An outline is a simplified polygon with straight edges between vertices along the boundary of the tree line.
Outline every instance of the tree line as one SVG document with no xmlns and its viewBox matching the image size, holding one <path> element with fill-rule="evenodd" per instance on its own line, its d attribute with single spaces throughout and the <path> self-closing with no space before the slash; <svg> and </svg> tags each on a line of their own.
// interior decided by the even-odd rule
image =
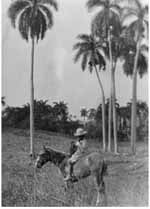
<svg viewBox="0 0 150 209">
<path fill-rule="evenodd" d="M 44 130 L 56 133 L 67 135 L 73 137 L 76 130 L 79 127 L 85 128 L 87 132 L 87 137 L 91 139 L 96 139 L 100 142 L 102 142 L 102 104 L 98 105 L 97 109 L 93 108 L 85 109 L 87 108 L 82 108 L 80 113 L 82 120 L 78 120 L 76 116 L 69 113 L 69 109 L 68 104 L 63 101 L 58 102 L 54 102 L 52 105 L 48 104 L 48 100 L 42 101 L 44 100 L 34 100 L 35 114 L 34 121 L 35 129 L 40 130 Z M 29 129 L 30 125 L 30 119 L 29 121 L 30 113 L 30 107 L 29 102 L 21 107 L 13 107 L 7 106 L 3 109 L 2 114 L 2 128 L 11 127 L 23 129 Z M 117 132 L 119 141 L 129 141 L 130 130 L 131 122 L 130 118 L 131 112 L 131 103 L 128 103 L 124 106 L 120 106 L 116 101 L 117 121 Z M 146 103 L 138 100 L 137 105 L 137 113 L 138 117 L 137 124 L 138 139 L 142 141 L 143 139 L 147 140 L 148 132 L 148 107 Z M 106 110 L 105 114 L 106 118 L 105 124 L 106 128 L 106 133 L 108 133 L 108 126 L 109 104 L 109 100 L 107 100 L 106 106 L 105 110 Z M 4 99 L 2 99 L 2 105 L 6 106 Z M 113 136 L 113 128 L 111 131 Z"/>
<path fill-rule="evenodd" d="M 102 136 L 103 138 L 102 131 L 103 131 L 102 127 L 103 123 L 102 118 L 102 104 L 101 104 L 96 108 L 97 109 L 93 108 L 88 109 L 84 108 L 81 109 L 81 116 L 83 121 L 84 127 L 87 130 L 88 134 L 87 134 L 89 138 L 96 138 L 100 140 L 102 143 Z M 119 103 L 115 102 L 116 111 L 117 115 L 116 125 L 117 127 L 117 133 L 118 141 L 130 141 L 131 127 L 131 107 L 132 103 L 130 102 L 123 106 L 120 106 Z M 146 102 L 141 101 L 137 101 L 137 117 L 136 126 L 137 136 L 137 140 L 143 141 L 143 140 L 147 141 L 148 137 L 148 107 L 146 103 Z M 109 125 L 108 121 L 109 115 L 109 100 L 108 98 L 105 104 L 105 122 L 106 134 L 106 138 L 108 138 L 108 133 Z M 111 126 L 111 133 L 113 136 L 113 126 Z M 108 140 L 105 141 L 108 143 Z M 113 121 L 111 121 L 112 125 Z"/>
<path fill-rule="evenodd" d="M 80 125 L 78 120 L 74 120 L 72 115 L 70 113 L 69 115 L 68 107 L 67 103 L 63 102 L 64 101 L 57 102 L 53 102 L 53 104 L 52 105 L 48 104 L 48 100 L 42 101 L 44 100 L 34 100 L 34 121 L 35 129 L 40 130 L 45 130 L 59 133 L 69 135 L 71 136 Z M 7 127 L 11 127 L 25 129 L 29 129 L 30 125 L 30 119 L 29 121 L 30 113 L 30 104 L 28 103 L 20 107 L 11 107 L 9 106 L 5 107 L 2 113 L 2 122 L 3 128 Z"/>
</svg>

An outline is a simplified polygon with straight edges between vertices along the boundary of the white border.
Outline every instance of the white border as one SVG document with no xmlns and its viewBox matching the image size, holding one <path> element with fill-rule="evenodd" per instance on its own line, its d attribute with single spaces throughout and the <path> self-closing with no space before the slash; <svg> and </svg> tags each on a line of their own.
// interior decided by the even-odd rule
<svg viewBox="0 0 150 209">
<path fill-rule="evenodd" d="M 1 97 L 2 95 L 2 79 L 1 81 L 2 77 L 2 1 L 6 1 L 5 0 L 1 0 L 0 3 L 0 40 L 1 38 L 0 47 L 0 71 L 1 69 L 0 78 L 1 83 L 0 87 Z M 0 170 L 0 186 L 1 190 L 0 199 L 1 204 L 2 204 L 1 199 L 2 201 L 2 186 L 1 188 L 2 184 L 1 185 L 2 181 L 1 174 L 2 158 L 2 142 L 1 142 L 2 140 L 0 140 L 1 153 L 0 158 L 1 163 Z M 148 101 L 148 106 L 150 106 L 150 90 L 149 92 L 150 86 L 150 73 L 148 72 L 148 98 L 149 96 Z M 0 121 L 0 135 L 1 139 L 2 139 L 1 124 L 1 119 Z M 89 207 L 80 207 L 76 207 L 77 209 L 86 208 L 88 209 Z M 116 209 L 116 207 L 108 207 L 104 207 L 102 208 L 107 208 Z M 150 61 L 148 64 L 149 68 L 148 66 L 148 71 L 150 70 Z M 148 140 L 149 152 L 150 150 L 150 143 Z M 123 207 L 125 208 L 129 208 L 127 209 L 133 208 L 137 208 L 135 207 Z M 149 186 L 150 184 L 150 171 L 149 173 Z M 71 209 L 75 207 L 62 207 L 65 208 L 71 208 Z M 148 157 L 149 165 L 149 169 L 150 167 L 150 161 Z M 149 192 L 149 201 L 150 203 L 150 190 Z M 52 208 L 61 208 L 59 207 L 49 207 Z M 149 52 L 149 61 L 150 59 L 150 50 Z M 35 209 L 38 207 L 29 207 Z M 13 207 L 4 207 L 7 208 L 15 208 Z M 94 209 L 95 209 L 95 207 L 91 207 L 89 208 Z M 144 208 L 148 208 L 146 207 L 140 207 L 141 209 Z M 149 140 L 150 138 L 150 130 L 149 132 Z M 41 207 L 39 208 L 43 209 L 46 207 Z M 149 131 L 150 129 L 150 122 L 149 123 Z M 149 16 L 149 23 L 150 21 L 150 14 Z M 1 115 L 2 108 L 1 106 L 1 110 L 0 113 Z M 23 209 L 25 207 L 18 207 Z M 149 35 L 150 33 L 150 27 L 149 29 Z M 150 2 L 149 4 L 149 9 L 150 7 Z M 117 207 L 118 208 L 123 208 L 121 207 Z M 150 205 L 149 203 L 148 203 L 149 207 Z M 149 40 L 148 43 L 150 43 Z M 150 121 L 150 117 L 149 120 Z M 0 207 L 2 207 L 1 205 Z"/>
</svg>

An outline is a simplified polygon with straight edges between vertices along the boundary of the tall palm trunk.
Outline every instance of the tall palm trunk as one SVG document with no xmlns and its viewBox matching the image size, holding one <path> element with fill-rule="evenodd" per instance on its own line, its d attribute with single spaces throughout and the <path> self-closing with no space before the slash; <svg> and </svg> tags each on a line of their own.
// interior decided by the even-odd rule
<svg viewBox="0 0 150 209">
<path fill-rule="evenodd" d="M 139 54 L 140 48 L 140 39 L 137 44 L 137 48 L 134 62 L 133 77 L 132 90 L 132 104 L 131 121 L 131 149 L 133 154 L 135 154 L 136 150 L 135 144 L 136 142 L 136 132 L 137 116 L 136 110 L 137 94 L 137 66 Z"/>
<path fill-rule="evenodd" d="M 86 126 L 86 116 L 84 116 L 84 129 Z"/>
<path fill-rule="evenodd" d="M 113 126 L 114 140 L 114 152 L 117 153 L 117 126 L 116 122 L 117 124 L 116 118 L 117 120 L 116 115 L 116 108 L 115 103 L 116 97 L 115 82 L 115 66 L 112 70 L 112 101 L 113 115 Z"/>
<path fill-rule="evenodd" d="M 114 67 L 113 65 L 112 50 L 111 45 L 110 30 L 108 30 L 108 37 L 109 49 L 110 63 L 111 77 L 110 81 L 111 79 L 111 83 L 110 98 L 110 102 L 109 109 L 110 107 L 109 114 L 109 126 L 110 124 L 109 131 L 108 147 L 108 151 L 111 151 L 111 119 L 112 115 L 111 111 L 111 107 L 112 105 L 113 115 L 113 127 L 114 143 L 114 152 L 117 153 L 117 133 L 116 116 L 116 111 L 115 102 L 116 98 L 115 83 L 115 69 L 116 63 Z"/>
<path fill-rule="evenodd" d="M 112 56 L 111 45 L 110 34 L 110 30 L 108 30 L 108 37 L 109 49 L 110 65 L 110 91 L 109 106 L 109 110 L 108 125 L 109 125 L 108 130 L 108 150 L 110 153 L 111 149 L 111 134 L 112 126 L 111 128 L 112 122 L 112 73 L 113 65 Z"/>
<path fill-rule="evenodd" d="M 34 73 L 34 38 L 32 38 L 32 43 L 31 58 L 31 67 L 30 82 L 30 156 L 33 157 L 34 157 L 34 83 L 33 79 Z"/>
<path fill-rule="evenodd" d="M 103 88 L 101 80 L 99 76 L 98 71 L 96 65 L 95 66 L 94 65 L 97 77 L 101 91 L 102 97 L 102 127 L 103 141 L 103 151 L 106 151 L 106 133 L 105 118 L 105 97 Z"/>
<path fill-rule="evenodd" d="M 109 110 L 108 123 L 108 149 L 107 147 L 109 153 L 111 150 L 111 144 L 112 130 L 112 95 L 110 90 L 109 106 Z M 112 86 L 112 80 L 111 82 L 112 78 L 112 74 L 111 76 L 110 83 Z"/>
</svg>

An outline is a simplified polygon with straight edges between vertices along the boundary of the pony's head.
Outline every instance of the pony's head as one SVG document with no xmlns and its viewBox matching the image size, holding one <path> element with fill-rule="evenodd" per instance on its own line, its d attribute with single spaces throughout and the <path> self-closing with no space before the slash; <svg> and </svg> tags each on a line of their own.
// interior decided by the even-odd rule
<svg viewBox="0 0 150 209">
<path fill-rule="evenodd" d="M 35 167 L 38 168 L 42 168 L 43 165 L 49 161 L 49 152 L 45 146 L 43 146 L 43 150 L 39 153 L 35 163 Z"/>
</svg>

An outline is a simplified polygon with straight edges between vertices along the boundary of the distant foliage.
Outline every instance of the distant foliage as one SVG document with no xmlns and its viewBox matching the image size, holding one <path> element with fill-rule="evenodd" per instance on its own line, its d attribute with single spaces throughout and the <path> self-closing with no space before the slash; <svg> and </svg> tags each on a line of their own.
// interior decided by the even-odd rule
<svg viewBox="0 0 150 209">
<path fill-rule="evenodd" d="M 35 128 L 38 130 L 44 130 L 72 136 L 77 128 L 83 126 L 83 122 L 79 121 L 76 117 L 71 117 L 69 113 L 68 106 L 65 102 L 62 101 L 58 102 L 54 102 L 53 105 L 48 104 L 48 100 L 42 101 L 44 100 L 34 100 L 35 124 Z M 29 129 L 29 120 L 30 106 L 28 103 L 21 107 L 11 107 L 7 106 L 3 111 L 2 118 L 2 123 L 3 127 L 11 127 L 25 129 Z M 91 108 L 88 111 L 86 108 L 86 114 L 87 120 L 84 126 L 87 131 L 87 138 L 100 139 L 102 140 L 102 105 L 100 104 L 97 109 Z M 127 103 L 126 106 L 120 107 L 116 101 L 117 121 L 118 137 L 120 141 L 130 140 L 131 116 L 131 102 Z M 148 138 L 148 107 L 146 103 L 138 100 L 137 105 L 137 140 L 144 140 Z M 106 129 L 106 133 L 108 133 L 108 118 L 109 100 L 106 101 L 105 107 L 106 121 L 105 119 Z M 113 125 L 112 127 L 112 137 L 113 135 Z"/>
<path fill-rule="evenodd" d="M 129 101 L 125 106 L 121 106 L 116 102 L 117 122 L 117 124 L 118 140 L 123 141 L 125 141 L 130 140 L 131 128 L 131 104 Z M 86 135 L 90 138 L 100 138 L 102 141 L 102 106 L 101 104 L 95 109 L 91 108 L 89 111 L 88 118 L 88 122 L 86 123 L 86 127 L 88 134 Z M 148 138 L 148 107 L 146 103 L 138 100 L 137 105 L 137 140 L 147 140 Z M 107 100 L 105 111 L 106 117 L 105 124 L 106 122 L 106 133 L 108 133 L 108 114 L 109 104 L 109 100 Z M 112 137 L 113 135 L 113 125 L 112 127 Z"/>
<path fill-rule="evenodd" d="M 43 101 L 43 100 L 36 101 L 38 100 L 34 100 L 34 110 L 35 116 L 34 120 L 35 124 L 35 129 L 37 129 L 51 131 L 65 134 L 72 135 L 75 131 L 80 125 L 78 121 L 79 120 L 74 121 L 69 118 L 68 112 L 68 108 L 67 104 L 61 101 L 62 102 L 54 102 L 53 105 L 49 105 L 47 100 Z M 22 107 L 6 107 L 3 113 L 2 121 L 3 127 L 12 127 L 17 128 L 28 129 L 30 124 L 29 123 L 30 110 L 30 106 L 31 105 L 27 104 Z"/>
</svg>

